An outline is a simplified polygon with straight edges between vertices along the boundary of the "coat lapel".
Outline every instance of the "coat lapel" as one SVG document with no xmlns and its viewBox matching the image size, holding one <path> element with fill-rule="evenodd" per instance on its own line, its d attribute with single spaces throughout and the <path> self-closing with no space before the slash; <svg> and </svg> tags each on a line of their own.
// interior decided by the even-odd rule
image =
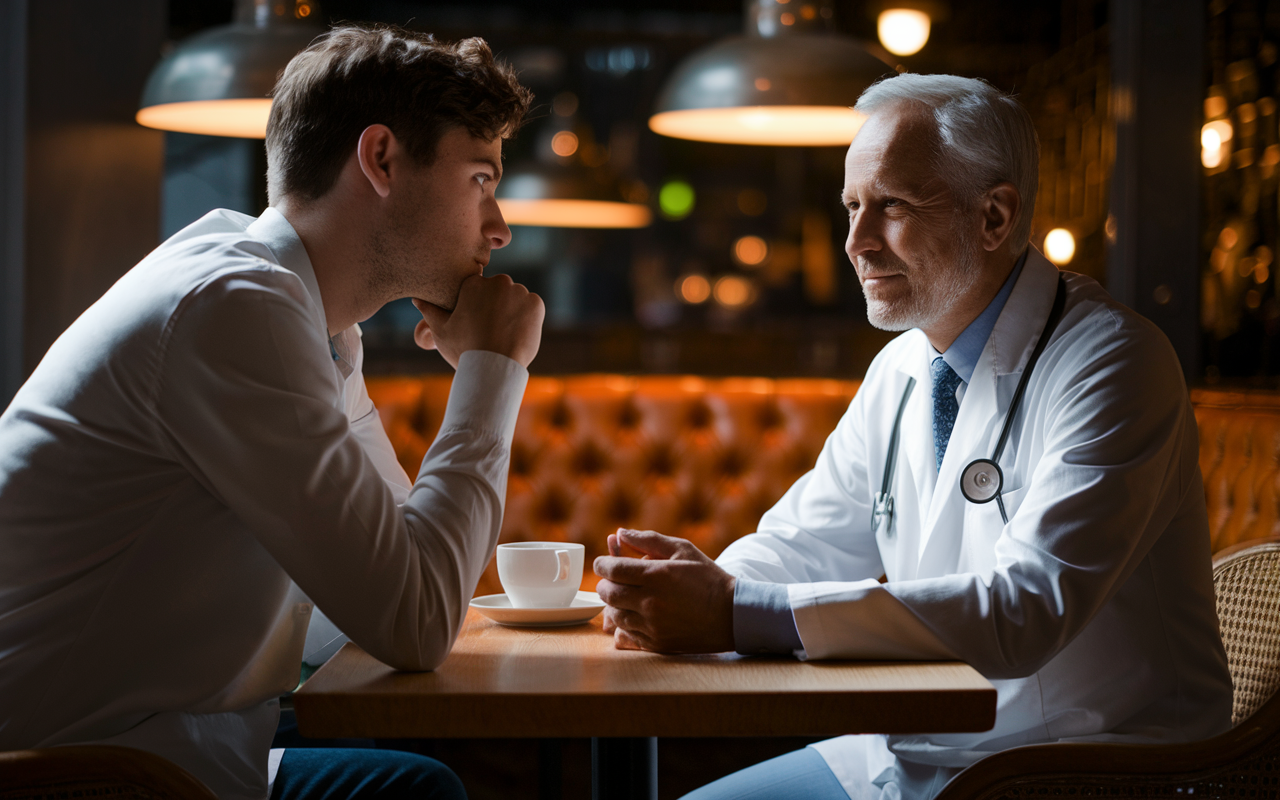
<svg viewBox="0 0 1280 800">
<path fill-rule="evenodd" d="M 921 576 L 951 569 L 958 557 L 966 501 L 958 488 L 961 472 L 974 459 L 992 457 L 1014 390 L 1048 318 L 1056 290 L 1058 271 L 1036 248 L 1031 247 L 1021 273 L 994 327 L 965 392 L 947 450 L 937 478 L 937 487 L 929 498 L 920 541 Z M 931 404 L 926 403 L 925 412 L 931 430 Z M 927 383 L 925 397 L 931 396 Z"/>
</svg>

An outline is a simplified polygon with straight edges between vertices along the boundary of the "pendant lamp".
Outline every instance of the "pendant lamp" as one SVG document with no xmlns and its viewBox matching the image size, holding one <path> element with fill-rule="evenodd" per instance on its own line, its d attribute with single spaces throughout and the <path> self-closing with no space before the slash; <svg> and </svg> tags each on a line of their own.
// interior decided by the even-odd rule
<svg viewBox="0 0 1280 800">
<path fill-rule="evenodd" d="M 271 105 L 269 94 L 287 62 L 324 30 L 316 0 L 236 0 L 234 23 L 213 28 L 184 40 L 154 68 L 148 79 L 136 119 L 141 125 L 171 131 L 246 138 L 264 138 Z"/>
<path fill-rule="evenodd" d="M 641 228 L 651 224 L 652 213 L 647 205 L 625 202 L 609 185 L 601 184 L 590 171 L 580 167 L 528 162 L 514 166 L 505 172 L 497 190 L 497 199 L 505 221 L 511 225 L 580 228 Z"/>
<path fill-rule="evenodd" d="M 660 94 L 655 114 L 649 120 L 650 129 L 662 135 L 701 141 L 765 145 L 814 146 L 849 145 L 864 119 L 851 109 L 863 90 L 879 79 L 893 73 L 894 69 L 871 54 L 858 41 L 833 32 L 834 0 L 746 0 L 746 36 L 728 38 L 695 53 L 678 66 Z"/>
</svg>

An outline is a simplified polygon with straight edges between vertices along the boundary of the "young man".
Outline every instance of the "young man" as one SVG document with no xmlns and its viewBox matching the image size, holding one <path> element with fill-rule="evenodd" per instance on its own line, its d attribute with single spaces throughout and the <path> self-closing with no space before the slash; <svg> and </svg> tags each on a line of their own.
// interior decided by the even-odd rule
<svg viewBox="0 0 1280 800">
<path fill-rule="evenodd" d="M 963 659 L 993 681 L 999 694 L 995 728 L 978 734 L 841 737 L 734 774 L 692 794 L 697 798 L 929 798 L 963 767 L 996 750 L 1047 741 L 1177 742 L 1213 736 L 1230 725 L 1232 687 L 1217 627 L 1195 421 L 1176 355 L 1159 329 L 1113 301 L 1092 279 L 1059 271 L 1028 243 L 1038 175 L 1038 145 L 1030 118 L 1014 99 L 970 78 L 907 74 L 871 86 L 856 105 L 868 117 L 847 154 L 844 193 L 850 224 L 846 248 L 861 281 L 872 325 L 906 332 L 880 352 L 817 462 L 761 520 L 758 532 L 734 542 L 714 563 L 688 543 L 651 532 L 621 532 L 621 542 L 650 555 L 650 560 L 604 557 L 595 564 L 618 646 L 674 651 L 784 652 L 806 658 Z"/>
<path fill-rule="evenodd" d="M 91 742 L 141 747 L 173 760 L 226 799 L 297 798 L 322 789 L 332 798 L 383 789 L 460 795 L 457 777 L 431 760 L 377 751 L 268 751 L 278 718 L 277 697 L 295 686 L 313 603 L 364 649 L 397 669 L 431 670 L 446 658 L 499 532 L 512 431 L 544 315 L 541 300 L 505 277 L 481 277 L 490 253 L 511 238 L 492 193 L 502 173 L 501 146 L 527 112 L 531 96 L 478 38 L 451 45 L 399 29 L 342 27 L 323 36 L 291 62 L 277 85 L 267 139 L 271 207 L 258 219 L 217 210 L 180 232 L 131 270 L 57 340 L 0 421 L 0 750 Z M 423 315 L 417 342 L 438 349 L 457 370 L 445 419 L 414 483 L 400 469 L 364 387 L 358 323 L 387 302 L 412 296 Z"/>
</svg>

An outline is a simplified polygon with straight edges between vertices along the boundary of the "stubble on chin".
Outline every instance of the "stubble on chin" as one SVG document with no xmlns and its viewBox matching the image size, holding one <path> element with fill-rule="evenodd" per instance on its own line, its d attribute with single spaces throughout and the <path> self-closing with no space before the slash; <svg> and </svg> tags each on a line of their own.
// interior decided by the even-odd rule
<svg viewBox="0 0 1280 800">
<path fill-rule="evenodd" d="M 878 274 L 899 274 L 906 283 L 908 294 L 904 297 L 889 299 L 873 297 L 865 282 L 861 282 L 869 324 L 878 329 L 888 331 L 904 331 L 915 327 L 914 321 L 919 292 L 916 286 L 916 270 L 892 255 L 883 254 L 874 256 L 858 256 L 857 270 L 860 275 L 870 272 Z"/>
<path fill-rule="evenodd" d="M 456 304 L 461 281 L 457 281 L 452 285 L 441 279 L 440 271 L 430 258 L 419 252 L 411 243 L 416 240 L 409 219 L 391 218 L 385 227 L 371 238 L 368 249 L 366 290 L 371 300 L 380 306 L 397 299 L 408 297 L 423 300 L 451 312 Z"/>
<path fill-rule="evenodd" d="M 868 321 L 872 326 L 884 331 L 902 331 L 928 327 L 946 315 L 953 305 L 971 289 L 978 278 L 979 269 L 974 238 L 961 236 L 952 259 L 945 259 L 934 253 L 928 255 L 924 263 L 912 266 L 894 256 L 880 257 L 859 256 L 859 274 L 874 269 L 880 272 L 891 271 L 903 275 L 907 285 L 907 295 L 892 300 L 872 298 L 863 283 L 862 289 L 867 306 Z"/>
</svg>

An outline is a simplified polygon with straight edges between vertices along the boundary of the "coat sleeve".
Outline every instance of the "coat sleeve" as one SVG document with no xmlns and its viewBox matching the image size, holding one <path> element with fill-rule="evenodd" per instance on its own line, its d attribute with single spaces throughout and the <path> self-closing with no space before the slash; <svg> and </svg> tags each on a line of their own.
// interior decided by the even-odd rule
<svg viewBox="0 0 1280 800">
<path fill-rule="evenodd" d="M 1130 321 L 1098 342 L 1060 341 L 1046 351 L 1038 369 L 1044 374 L 1021 435 L 1042 437 L 1043 451 L 1030 469 L 1025 499 L 995 540 L 995 567 L 990 572 L 959 574 L 883 585 L 823 583 L 790 587 L 790 599 L 808 657 L 961 658 L 990 678 L 1017 678 L 1033 674 L 1078 635 L 1099 610 L 1119 590 L 1176 515 L 1198 469 L 1195 422 L 1177 360 L 1166 340 L 1145 322 Z"/>
<path fill-rule="evenodd" d="M 351 433 L 361 445 L 366 454 L 386 483 L 397 503 L 402 504 L 406 501 L 413 482 L 398 461 L 394 448 L 381 421 L 378 411 L 368 394 L 362 371 L 363 361 L 363 345 L 359 337 L 354 337 L 357 350 L 355 370 L 346 382 Z"/>
<path fill-rule="evenodd" d="M 173 319 L 157 394 L 157 419 L 177 459 L 254 534 L 292 579 L 343 632 L 381 661 L 399 669 L 432 669 L 445 659 L 462 624 L 470 596 L 495 547 L 501 521 L 511 438 L 528 373 L 518 363 L 497 354 L 471 351 L 461 357 L 443 424 L 403 505 L 398 505 L 386 481 L 354 434 L 338 402 L 338 383 L 327 351 L 294 285 L 266 271 L 221 278 L 189 299 Z"/>
<path fill-rule="evenodd" d="M 863 436 L 866 386 L 856 395 L 832 434 L 828 437 L 813 469 L 799 479 L 761 519 L 757 532 L 734 541 L 716 561 L 734 576 L 775 583 L 793 583 L 858 578 L 875 579 L 884 573 L 879 551 L 870 527 L 871 504 Z"/>
</svg>

